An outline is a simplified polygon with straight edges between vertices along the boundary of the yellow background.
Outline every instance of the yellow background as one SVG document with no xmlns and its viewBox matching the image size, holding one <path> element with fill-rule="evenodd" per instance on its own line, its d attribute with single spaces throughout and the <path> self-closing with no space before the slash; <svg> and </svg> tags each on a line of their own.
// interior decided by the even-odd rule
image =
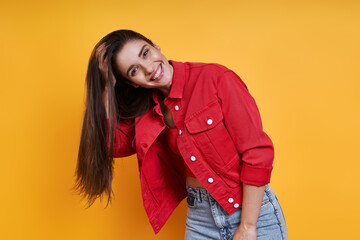
<svg viewBox="0 0 360 240">
<path fill-rule="evenodd" d="M 119 0 L 85 1 L 1 1 L 0 14 L 0 62 L 1 74 L 0 101 L 1 105 L 0 118 L 0 193 L 0 239 L 163 239 L 183 239 L 186 213 L 185 201 L 177 208 L 161 232 L 155 236 L 149 223 L 142 204 L 135 156 L 116 160 L 114 186 L 115 197 L 111 206 L 104 210 L 105 202 L 97 201 L 90 209 L 84 210 L 84 203 L 72 190 L 84 105 L 87 62 L 93 47 L 104 35 L 114 30 L 125 28 L 135 30 L 150 38 L 161 47 L 164 54 L 170 59 L 181 61 L 217 62 L 233 69 L 246 83 L 260 110 L 265 130 L 273 140 L 275 148 L 274 168 L 270 185 L 275 191 L 283 208 L 288 227 L 289 239 L 358 239 L 359 200 L 360 194 L 358 181 L 360 162 L 359 152 L 360 54 L 360 5 L 358 1 L 208 1 L 123 1 Z"/>
</svg>

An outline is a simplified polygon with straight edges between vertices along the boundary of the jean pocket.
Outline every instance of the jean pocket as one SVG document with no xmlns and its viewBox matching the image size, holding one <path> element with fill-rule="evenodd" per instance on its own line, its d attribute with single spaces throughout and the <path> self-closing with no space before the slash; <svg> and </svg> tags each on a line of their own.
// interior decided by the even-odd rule
<svg viewBox="0 0 360 240">
<path fill-rule="evenodd" d="M 187 199 L 187 203 L 189 208 L 196 208 L 196 198 L 194 196 L 190 195 L 188 195 Z"/>
</svg>

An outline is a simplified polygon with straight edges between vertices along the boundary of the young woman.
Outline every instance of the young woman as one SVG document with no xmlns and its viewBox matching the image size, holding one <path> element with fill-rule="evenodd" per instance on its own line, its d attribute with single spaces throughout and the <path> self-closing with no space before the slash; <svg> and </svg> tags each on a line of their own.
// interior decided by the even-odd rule
<svg viewBox="0 0 360 240">
<path fill-rule="evenodd" d="M 160 47 L 144 36 L 131 30 L 118 30 L 107 35 L 95 46 L 89 61 L 87 76 L 87 98 L 76 172 L 78 189 L 87 197 L 90 205 L 105 192 L 110 200 L 112 190 L 113 158 L 137 154 L 144 207 L 154 230 L 157 234 L 178 204 L 186 197 L 188 205 L 185 239 L 231 239 L 235 240 L 274 239 L 287 239 L 287 231 L 284 217 L 276 195 L 269 186 L 274 154 L 272 141 L 263 131 L 258 109 L 244 82 L 231 70 L 219 64 L 213 64 L 170 61 L 162 54 Z"/>
</svg>

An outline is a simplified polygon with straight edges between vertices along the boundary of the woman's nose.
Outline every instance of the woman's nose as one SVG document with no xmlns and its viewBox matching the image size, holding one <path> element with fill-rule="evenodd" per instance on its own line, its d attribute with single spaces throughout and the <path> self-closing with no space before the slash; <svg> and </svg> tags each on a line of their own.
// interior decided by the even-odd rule
<svg viewBox="0 0 360 240">
<path fill-rule="evenodd" d="M 144 64 L 143 66 L 144 72 L 148 75 L 153 73 L 154 69 L 154 67 L 150 64 Z"/>
</svg>

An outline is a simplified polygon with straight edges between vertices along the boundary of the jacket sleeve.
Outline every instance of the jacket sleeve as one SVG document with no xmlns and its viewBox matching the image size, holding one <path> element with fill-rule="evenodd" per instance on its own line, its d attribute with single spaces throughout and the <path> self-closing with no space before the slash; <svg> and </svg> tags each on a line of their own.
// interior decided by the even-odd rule
<svg viewBox="0 0 360 240">
<path fill-rule="evenodd" d="M 113 144 L 114 148 L 113 155 L 114 158 L 125 157 L 129 156 L 136 153 L 136 149 L 134 145 L 134 139 L 135 133 L 134 120 L 127 120 L 119 122 L 118 127 L 115 134 L 116 136 Z M 109 124 L 109 119 L 107 119 L 107 124 Z M 109 149 L 109 144 L 107 141 L 107 146 Z"/>
<path fill-rule="evenodd" d="M 228 131 L 234 142 L 236 147 L 242 158 L 242 166 L 240 176 L 240 180 L 244 183 L 252 185 L 261 186 L 269 183 L 272 169 L 272 165 L 274 157 L 274 150 L 272 141 L 263 130 L 259 111 L 255 101 L 248 91 L 247 87 L 240 77 L 230 70 L 226 70 L 221 77 L 218 78 L 217 84 L 218 90 L 218 97 L 222 108 L 224 119 L 224 123 Z"/>
</svg>

